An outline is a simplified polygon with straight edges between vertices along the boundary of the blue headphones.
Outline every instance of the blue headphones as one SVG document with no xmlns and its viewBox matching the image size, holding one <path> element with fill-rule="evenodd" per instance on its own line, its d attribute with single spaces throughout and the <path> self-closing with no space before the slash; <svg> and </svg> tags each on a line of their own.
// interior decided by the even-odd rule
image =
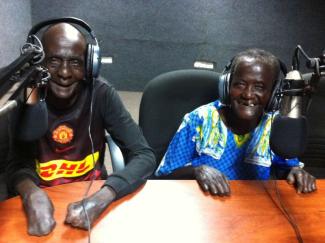
<svg viewBox="0 0 325 243">
<path fill-rule="evenodd" d="M 225 105 L 229 105 L 230 103 L 230 95 L 229 95 L 232 76 L 233 71 L 232 67 L 234 58 L 236 57 L 233 57 L 227 64 L 219 78 L 218 90 L 219 92 L 219 100 Z M 271 112 L 279 109 L 279 105 L 280 101 L 277 97 L 278 92 L 281 86 L 282 80 L 280 79 L 275 81 L 270 99 L 265 109 L 266 112 Z M 280 69 L 284 76 L 286 75 L 287 71 L 286 65 L 280 60 L 278 59 L 280 67 Z"/>
<path fill-rule="evenodd" d="M 98 77 L 99 75 L 101 64 L 101 54 L 97 39 L 94 33 L 91 28 L 87 23 L 80 19 L 73 17 L 65 17 L 63 18 L 59 18 L 51 19 L 41 22 L 34 26 L 28 33 L 27 42 L 33 43 L 32 36 L 37 34 L 43 27 L 54 24 L 59 23 L 68 23 L 75 24 L 81 27 L 86 30 L 94 41 L 94 44 L 87 43 L 85 70 L 85 79 L 87 83 L 91 83 L 93 79 Z"/>
</svg>

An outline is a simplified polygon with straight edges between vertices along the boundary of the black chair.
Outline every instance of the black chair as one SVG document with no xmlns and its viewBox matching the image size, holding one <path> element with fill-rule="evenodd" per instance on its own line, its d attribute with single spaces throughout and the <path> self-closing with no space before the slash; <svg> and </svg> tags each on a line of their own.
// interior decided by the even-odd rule
<svg viewBox="0 0 325 243">
<path fill-rule="evenodd" d="M 110 134 L 106 133 L 105 138 L 106 138 L 106 142 L 108 146 L 110 154 L 111 159 L 112 167 L 113 172 L 115 172 L 123 170 L 125 166 L 125 163 L 123 155 L 120 149 L 114 141 Z"/>
<path fill-rule="evenodd" d="M 318 178 L 325 178 L 325 109 L 325 76 L 319 82 L 316 91 L 312 96 L 312 100 L 309 111 L 307 115 L 308 123 L 308 135 L 307 146 L 305 151 L 303 155 L 300 159 L 305 163 L 305 169 L 312 174 Z M 305 74 L 302 78 L 309 80 L 312 74 Z"/>
<path fill-rule="evenodd" d="M 160 162 L 167 148 L 169 143 L 179 126 L 184 115 L 189 112 L 202 105 L 213 101 L 218 98 L 218 88 L 219 74 L 215 72 L 204 70 L 189 69 L 187 70 L 180 70 L 168 72 L 160 75 L 151 80 L 146 86 L 144 90 L 140 105 L 139 118 L 139 124 L 142 129 L 143 133 L 149 144 L 153 149 L 158 163 Z"/>
</svg>

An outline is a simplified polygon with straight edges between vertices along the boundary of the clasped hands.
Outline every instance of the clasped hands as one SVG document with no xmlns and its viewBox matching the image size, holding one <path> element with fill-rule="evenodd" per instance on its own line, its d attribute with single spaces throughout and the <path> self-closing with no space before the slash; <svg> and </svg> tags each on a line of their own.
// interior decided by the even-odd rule
<svg viewBox="0 0 325 243">
<path fill-rule="evenodd" d="M 56 224 L 54 217 L 54 209 L 53 204 L 47 194 L 43 190 L 34 188 L 34 189 L 24 195 L 23 200 L 24 207 L 28 220 L 28 231 L 29 235 L 42 236 L 49 234 L 54 228 Z M 115 192 L 106 186 L 82 201 L 75 202 L 68 205 L 67 214 L 65 219 L 65 223 L 77 228 L 88 229 L 88 222 L 87 217 L 83 208 L 83 204 L 88 216 L 90 225 L 92 225 L 99 216 L 116 197 Z"/>
<path fill-rule="evenodd" d="M 210 193 L 212 195 L 225 196 L 229 196 L 231 192 L 229 182 L 225 175 L 218 170 L 212 167 L 206 165 L 202 165 L 194 168 L 194 174 L 195 178 L 203 191 Z M 308 193 L 312 192 L 316 190 L 316 178 L 304 170 L 298 167 L 293 167 L 290 171 L 287 177 L 287 182 L 295 186 L 298 193 Z"/>
</svg>

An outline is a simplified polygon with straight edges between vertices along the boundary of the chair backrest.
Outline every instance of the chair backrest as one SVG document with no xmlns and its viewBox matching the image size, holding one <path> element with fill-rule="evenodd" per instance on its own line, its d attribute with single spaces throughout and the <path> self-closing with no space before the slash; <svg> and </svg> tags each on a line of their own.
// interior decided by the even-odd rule
<svg viewBox="0 0 325 243">
<path fill-rule="evenodd" d="M 125 166 L 125 163 L 123 155 L 120 149 L 114 141 L 110 134 L 106 133 L 105 138 L 109 149 L 111 160 L 112 168 L 113 172 L 115 172 L 123 170 Z"/>
<path fill-rule="evenodd" d="M 168 72 L 160 75 L 151 80 L 146 86 L 144 90 L 140 105 L 139 120 L 139 124 L 143 131 L 143 133 L 149 144 L 153 149 L 158 163 L 160 162 L 167 148 L 169 143 L 179 126 L 184 115 L 189 112 L 202 105 L 213 101 L 218 98 L 218 83 L 220 74 L 212 71 L 191 69 Z"/>
<path fill-rule="evenodd" d="M 312 96 L 312 101 L 307 115 L 308 123 L 308 137 L 306 151 L 300 159 L 304 162 L 306 167 L 320 168 L 317 170 L 320 171 L 319 169 L 323 168 L 325 169 L 325 113 L 324 109 L 325 105 L 325 77 L 322 77 L 319 82 L 316 91 Z M 310 79 L 311 74 L 307 74 L 303 75 L 303 79 Z M 325 171 L 322 173 L 322 177 L 325 177 Z"/>
</svg>

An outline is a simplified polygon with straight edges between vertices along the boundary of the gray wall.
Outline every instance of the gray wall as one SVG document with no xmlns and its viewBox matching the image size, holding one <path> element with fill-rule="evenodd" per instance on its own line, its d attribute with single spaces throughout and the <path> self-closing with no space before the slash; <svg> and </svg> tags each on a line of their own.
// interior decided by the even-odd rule
<svg viewBox="0 0 325 243">
<path fill-rule="evenodd" d="M 28 31 L 31 27 L 31 7 L 30 0 L 0 0 L 0 31 L 1 35 L 0 40 L 0 67 L 8 65 L 20 55 L 20 49 L 21 45 L 25 43 L 26 37 Z"/>
<path fill-rule="evenodd" d="M 301 44 L 307 53 L 311 56 L 319 56 L 325 47 L 325 0 L 275 0 L 271 1 L 263 0 L 248 0 L 244 1 L 232 0 L 94 0 L 59 0 L 53 1 L 31 0 L 32 6 L 32 24 L 51 17 L 74 16 L 84 19 L 91 25 L 101 42 L 101 48 L 104 56 L 114 56 L 114 63 L 110 65 L 103 65 L 102 74 L 114 84 L 119 90 L 142 90 L 144 86 L 150 79 L 163 72 L 177 69 L 192 68 L 195 59 L 205 59 L 217 62 L 217 71 L 221 71 L 229 59 L 239 51 L 252 47 L 263 48 L 272 52 L 277 55 L 289 65 L 293 51 L 297 44 Z"/>
<path fill-rule="evenodd" d="M 28 31 L 31 27 L 31 6 L 29 0 L 18 0 L 10 1 L 0 0 L 0 31 L 1 35 L 0 40 L 0 67 L 6 66 L 16 59 L 20 54 L 20 49 L 21 45 L 25 43 L 26 37 Z M 9 115 L 4 115 L 0 117 L 0 174 L 4 171 L 8 161 L 7 157 L 9 149 L 9 144 L 11 140 L 9 136 L 8 129 L 15 129 L 9 125 L 12 124 L 12 120 L 9 121 Z M 0 177 L 0 198 L 4 198 L 6 194 L 4 191 L 4 184 Z"/>
</svg>

